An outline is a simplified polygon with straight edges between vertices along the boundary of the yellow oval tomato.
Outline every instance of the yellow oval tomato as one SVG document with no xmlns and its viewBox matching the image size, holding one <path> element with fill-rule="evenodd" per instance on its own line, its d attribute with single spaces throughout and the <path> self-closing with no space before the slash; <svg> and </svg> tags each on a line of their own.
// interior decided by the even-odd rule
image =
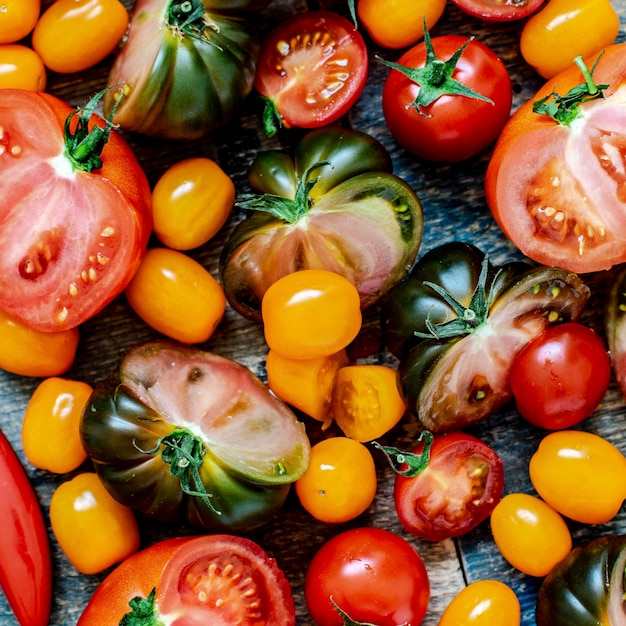
<svg viewBox="0 0 626 626">
<path fill-rule="evenodd" d="M 19 44 L 2 44 L 0 48 L 0 88 L 6 89 L 10 88 L 31 91 L 45 91 L 47 78 L 45 67 L 40 57 L 32 48 Z"/>
<path fill-rule="evenodd" d="M 33 329 L 0 310 L 0 368 L 15 374 L 34 377 L 46 377 L 57 376 L 66 372 L 73 364 L 79 340 L 79 333 L 77 328 L 58 332 L 44 332 Z"/>
<path fill-rule="evenodd" d="M 328 419 L 331 407 L 334 381 L 337 371 L 341 368 L 348 365 L 348 357 L 345 349 L 332 355 L 308 359 L 293 359 L 284 356 L 274 350 L 269 350 L 266 360 L 267 381 L 270 390 L 284 402 L 298 409 L 307 415 L 319 421 L 324 422 Z"/>
<path fill-rule="evenodd" d="M 398 49 L 408 47 L 422 39 L 424 35 L 424 19 L 429 30 L 436 24 L 443 14 L 446 4 L 446 0 L 358 0 L 357 7 L 357 15 L 361 23 L 373 41 L 383 47 L 390 49 Z"/>
<path fill-rule="evenodd" d="M 551 78 L 565 69 L 573 65 L 573 59 L 578 56 L 586 57 L 597 53 L 615 41 L 620 29 L 620 19 L 609 0 L 551 0 L 539 12 L 531 16 L 523 27 L 520 40 L 520 49 L 523 57 L 543 78 Z"/>
<path fill-rule="evenodd" d="M 25 455 L 35 467 L 57 473 L 66 473 L 75 469 L 88 458 L 80 441 L 79 426 L 82 412 L 88 401 L 93 390 L 91 386 L 84 382 L 56 377 L 51 377 L 42 381 L 31 396 L 24 415 L 22 427 L 22 439 Z"/>
<path fill-rule="evenodd" d="M 126 289 L 126 297 L 133 310 L 150 326 L 166 336 L 184 343 L 192 344 L 204 342 L 212 335 L 224 315 L 226 305 L 226 301 L 222 288 L 208 271 L 199 263 L 182 252 L 166 248 L 153 248 L 148 250 L 131 282 Z"/>
<path fill-rule="evenodd" d="M 493 510 L 491 516 L 491 527 L 494 540 L 503 557 L 515 568 L 528 575 L 538 577 L 546 576 L 554 566 L 568 554 L 572 547 L 572 541 L 570 531 L 560 514 L 542 500 L 529 494 L 519 493 L 511 493 L 502 498 Z"/>
<path fill-rule="evenodd" d="M 487 579 L 471 583 L 461 590 L 453 599 L 444 611 L 437 626 L 519 626 L 521 622 L 521 610 L 520 603 L 514 591 L 502 581 Z"/>
<path fill-rule="evenodd" d="M 531 481 L 537 492 L 543 499 L 562 515 L 581 523 L 594 524 L 606 523 L 615 517 L 626 497 L 626 459 L 620 450 L 607 440 L 593 433 L 575 430 L 564 430 L 551 433 L 543 438 L 537 450 L 530 459 L 529 470 Z"/>
<path fill-rule="evenodd" d="M 183 160 L 171 166 L 157 181 L 152 194 L 153 204 L 154 232 L 161 242 L 168 247 L 179 250 L 188 250 L 199 247 L 213 237 L 225 223 L 231 212 L 235 199 L 236 192 L 234 184 L 229 176 L 211 159 L 199 157 Z"/>
<path fill-rule="evenodd" d="M 42 59 L 46 67 L 58 73 L 71 73 L 83 71 L 95 65 L 114 52 L 127 30 L 129 23 L 129 15 L 127 10 L 119 0 L 56 0 L 39 18 L 32 35 L 32 45 Z"/>
<path fill-rule="evenodd" d="M 375 465 L 370 451 L 361 443 L 346 437 L 330 437 L 312 446 L 310 464 L 306 473 L 295 482 L 296 493 L 303 508 L 319 521 L 330 523 L 341 523 L 353 519 L 365 511 L 373 501 L 376 493 L 377 479 Z"/>
<path fill-rule="evenodd" d="M 357 364 L 340 369 L 335 378 L 331 415 L 346 436 L 362 442 L 367 442 L 382 436 L 397 424 L 405 413 L 406 407 L 398 388 L 396 370 L 383 365 L 367 364 Z"/>
<path fill-rule="evenodd" d="M 59 545 L 70 562 L 80 572 L 86 574 L 95 574 L 125 559 L 138 550 L 140 538 L 136 519 L 132 510 L 113 499 L 94 472 L 84 472 L 61 484 L 53 493 L 50 503 L 50 521 L 53 532 Z"/>
<path fill-rule="evenodd" d="M 0 0 L 0 44 L 16 42 L 26 37 L 34 28 L 39 18 L 41 9 L 40 0 Z"/>
</svg>

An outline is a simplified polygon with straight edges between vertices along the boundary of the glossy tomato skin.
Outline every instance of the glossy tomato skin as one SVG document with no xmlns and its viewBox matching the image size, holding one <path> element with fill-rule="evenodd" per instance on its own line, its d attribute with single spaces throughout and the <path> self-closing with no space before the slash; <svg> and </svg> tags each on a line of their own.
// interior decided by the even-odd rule
<svg viewBox="0 0 626 626">
<path fill-rule="evenodd" d="M 493 51 L 479 41 L 472 39 L 461 55 L 451 77 L 493 102 L 459 95 L 442 95 L 431 104 L 418 109 L 413 106 L 421 87 L 397 69 L 391 69 L 383 87 L 383 113 L 390 132 L 403 147 L 421 158 L 437 162 L 456 162 L 464 160 L 480 152 L 494 141 L 509 117 L 512 103 L 512 90 L 511 81 L 506 67 Z M 457 34 L 431 38 L 436 56 L 443 61 L 447 60 L 469 40 Z M 404 53 L 397 62 L 401 66 L 412 68 L 423 68 L 427 60 L 426 44 L 421 42 Z"/>
<path fill-rule="evenodd" d="M 309 463 L 310 445 L 303 426 L 286 406 L 269 393 L 265 385 L 245 367 L 226 358 L 191 347 L 164 341 L 156 341 L 138 346 L 128 352 L 117 373 L 96 387 L 82 417 L 80 429 L 83 444 L 105 486 L 118 501 L 156 519 L 167 521 L 185 520 L 193 526 L 214 530 L 228 529 L 244 532 L 262 525 L 274 516 L 282 505 L 292 482 L 305 473 Z M 179 448 L 188 450 L 179 466 L 177 452 Z"/>
<path fill-rule="evenodd" d="M 1 168 L 0 237 L 3 253 L 0 257 L 0 308 L 32 328 L 46 332 L 67 330 L 75 327 L 91 317 L 122 292 L 134 273 L 145 251 L 151 228 L 150 191 L 148 181 L 131 148 L 119 134 L 113 130 L 101 154 L 102 166 L 90 172 L 77 170 L 64 155 L 64 124 L 72 109 L 64 102 L 49 94 L 3 89 L 0 93 L 0 123 L 5 130 L 0 157 Z M 32 220 L 33 210 L 39 216 L 34 228 Z M 104 126 L 103 120 L 92 118 L 92 123 Z M 74 219 L 78 211 L 81 220 Z"/>
<path fill-rule="evenodd" d="M 400 280 L 414 261 L 421 242 L 423 224 L 421 203 L 413 190 L 398 177 L 393 175 L 391 158 L 382 144 L 365 133 L 331 125 L 310 131 L 297 143 L 293 154 L 284 150 L 272 150 L 259 153 L 249 169 L 249 183 L 256 195 L 271 194 L 280 198 L 277 202 L 288 203 L 290 217 L 280 217 L 271 213 L 268 205 L 254 195 L 248 208 L 253 209 L 235 228 L 223 249 L 220 259 L 220 278 L 229 302 L 234 309 L 247 318 L 259 321 L 262 297 L 269 286 L 285 274 L 304 269 L 322 269 L 334 271 L 352 281 L 360 292 L 362 310 L 378 301 L 389 288 Z M 295 201 L 298 184 L 306 179 L 317 182 L 309 189 L 308 201 L 303 204 Z"/>
<path fill-rule="evenodd" d="M 134 599 L 147 599 L 152 591 L 157 590 L 153 604 L 155 618 L 174 619 L 173 614 L 178 611 L 179 619 L 187 618 L 216 626 L 228 626 L 240 620 L 253 620 L 254 606 L 267 626 L 294 626 L 296 622 L 294 603 L 289 583 L 275 560 L 250 539 L 229 535 L 210 535 L 173 538 L 160 541 L 133 555 L 110 573 L 98 587 L 78 621 L 78 626 L 100 626 L 104 624 L 118 624 L 130 611 L 129 602 Z M 199 590 L 191 587 L 187 574 L 191 570 L 195 575 L 194 580 L 206 594 L 206 602 L 199 598 Z M 223 593 L 229 593 L 229 603 L 217 603 L 217 597 Z M 227 575 L 232 568 L 235 575 Z M 247 587 L 237 581 L 246 581 Z"/>
<path fill-rule="evenodd" d="M 569 554 L 549 572 L 539 588 L 536 607 L 536 616 L 537 626 L 607 626 L 620 623 L 624 618 L 623 600 L 624 594 L 624 566 L 626 562 L 626 537 L 622 535 L 613 535 L 609 534 L 586 542 L 573 548 Z"/>
<path fill-rule="evenodd" d="M 30 47 L 20 44 L 1 44 L 0 49 L 0 88 L 4 89 L 8 88 L 21 89 L 29 91 L 44 91 L 47 83 L 46 69 L 39 55 Z"/>
<path fill-rule="evenodd" d="M 14 43 L 24 38 L 31 33 L 39 18 L 41 9 L 41 4 L 40 0 L 5 0 L 3 3 L 4 10 L 0 14 L 0 44 Z"/>
<path fill-rule="evenodd" d="M 452 0 L 459 8 L 473 16 L 489 21 L 501 22 L 521 19 L 527 17 L 542 7 L 547 0 L 524 0 L 512 2 L 503 2 L 500 0 Z"/>
<path fill-rule="evenodd" d="M 360 33 L 350 21 L 336 13 L 328 11 L 312 11 L 300 13 L 282 22 L 269 33 L 262 43 L 259 55 L 255 86 L 260 94 L 270 100 L 278 115 L 280 123 L 286 127 L 314 128 L 335 122 L 347 112 L 359 98 L 365 84 L 368 72 L 368 57 L 365 43 Z"/>
<path fill-rule="evenodd" d="M 518 262 L 507 263 L 500 268 L 493 267 L 478 248 L 463 242 L 452 242 L 433 248 L 420 259 L 406 278 L 388 293 L 381 310 L 381 325 L 387 348 L 399 358 L 398 381 L 407 409 L 430 432 L 457 430 L 486 417 L 513 397 L 507 376 L 515 354 L 549 325 L 580 318 L 590 294 L 589 289 L 577 275 L 556 268 L 534 267 Z M 447 292 L 461 307 L 457 310 L 427 283 L 432 283 Z M 484 298 L 472 299 L 476 289 Z M 454 385 L 447 384 L 447 379 L 455 381 Z"/>
<path fill-rule="evenodd" d="M 305 599 L 311 615 L 318 626 L 341 626 L 344 622 L 330 601 L 331 597 L 339 608 L 357 623 L 364 622 L 384 626 L 394 626 L 405 623 L 419 625 L 425 616 L 430 596 L 430 588 L 428 574 L 421 558 L 409 542 L 391 531 L 378 528 L 360 527 L 339 533 L 322 545 L 309 564 L 305 577 L 304 587 Z"/>
<path fill-rule="evenodd" d="M 414 477 L 409 477 L 398 474 L 395 479 L 394 498 L 398 516 L 405 530 L 419 537 L 433 541 L 437 541 L 465 534 L 487 519 L 500 499 L 504 486 L 504 465 L 497 453 L 482 440 L 464 433 L 449 433 L 434 437 L 430 452 L 430 459 L 425 469 Z M 412 452 L 417 454 L 423 451 L 424 446 L 421 442 Z"/>
</svg>

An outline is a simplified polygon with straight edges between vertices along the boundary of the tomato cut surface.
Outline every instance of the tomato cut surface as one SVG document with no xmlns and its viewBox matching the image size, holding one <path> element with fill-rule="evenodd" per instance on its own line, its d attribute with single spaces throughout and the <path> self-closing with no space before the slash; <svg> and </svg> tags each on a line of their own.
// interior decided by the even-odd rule
<svg viewBox="0 0 626 626">
<path fill-rule="evenodd" d="M 452 0 L 453 3 L 470 15 L 489 21 L 505 21 L 521 19 L 527 17 L 539 9 L 546 2 L 543 0 Z"/>
</svg>

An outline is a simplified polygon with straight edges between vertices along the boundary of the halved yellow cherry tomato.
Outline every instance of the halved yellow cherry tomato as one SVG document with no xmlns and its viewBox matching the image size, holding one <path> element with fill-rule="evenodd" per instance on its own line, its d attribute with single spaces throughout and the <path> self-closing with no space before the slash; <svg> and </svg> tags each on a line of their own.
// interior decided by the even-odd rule
<svg viewBox="0 0 626 626">
<path fill-rule="evenodd" d="M 37 53 L 30 47 L 19 44 L 1 44 L 0 49 L 0 89 L 21 89 L 29 91 L 45 91 L 47 79 L 45 66 Z"/>
<path fill-rule="evenodd" d="M 153 248 L 148 250 L 131 282 L 126 289 L 126 297 L 133 310 L 150 326 L 166 336 L 184 343 L 192 344 L 204 342 L 212 335 L 224 315 L 226 302 L 223 290 L 207 269 L 185 253 L 167 248 Z"/>
<path fill-rule="evenodd" d="M 182 160 L 168 168 L 157 182 L 152 192 L 153 206 L 154 232 L 163 244 L 176 250 L 189 250 L 199 247 L 213 237 L 225 223 L 232 210 L 236 194 L 234 183 L 215 161 L 207 158 L 197 157 Z"/>
<path fill-rule="evenodd" d="M 369 450 L 361 443 L 346 437 L 331 437 L 315 444 L 311 450 L 310 464 L 306 473 L 295 482 L 295 490 L 303 508 L 319 521 L 330 523 L 342 523 L 353 519 L 365 511 L 374 499 L 377 487 L 377 476 L 373 458 Z"/>
<path fill-rule="evenodd" d="M 406 411 L 406 406 L 398 390 L 396 370 L 383 365 L 367 364 L 357 364 L 339 369 L 335 378 L 331 415 L 345 435 L 361 442 L 368 442 L 385 434 L 398 423 Z"/>
<path fill-rule="evenodd" d="M 39 18 L 41 9 L 40 0 L 0 0 L 0 43 L 14 43 L 26 37 L 34 28 Z"/>
<path fill-rule="evenodd" d="M 72 565 L 80 572 L 86 574 L 95 574 L 123 560 L 138 550 L 140 540 L 137 522 L 132 510 L 113 499 L 94 472 L 84 472 L 61 484 L 53 493 L 50 503 L 50 521 L 53 532 L 62 550 Z"/>
<path fill-rule="evenodd" d="M 87 457 L 80 440 L 79 427 L 82 412 L 88 401 L 93 390 L 91 386 L 85 382 L 57 377 L 51 377 L 42 381 L 31 396 L 25 411 L 22 426 L 22 440 L 25 455 L 35 467 L 57 473 L 65 473 L 74 470 L 84 462 Z"/>
<path fill-rule="evenodd" d="M 58 332 L 44 332 L 33 329 L 0 310 L 0 368 L 15 374 L 34 377 L 46 377 L 57 376 L 66 372 L 74 362 L 79 340 L 79 333 L 77 328 Z"/>
</svg>

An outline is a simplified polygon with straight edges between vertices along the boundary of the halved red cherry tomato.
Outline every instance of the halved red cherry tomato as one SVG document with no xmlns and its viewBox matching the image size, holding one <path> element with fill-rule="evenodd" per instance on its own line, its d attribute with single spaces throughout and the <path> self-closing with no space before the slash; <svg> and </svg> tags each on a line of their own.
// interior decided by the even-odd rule
<svg viewBox="0 0 626 626">
<path fill-rule="evenodd" d="M 40 0 L 3 0 L 0 12 L 0 43 L 14 43 L 24 38 L 33 30 L 40 16 L 41 4 Z"/>
<path fill-rule="evenodd" d="M 547 0 L 452 0 L 453 3 L 470 15 L 489 21 L 505 21 L 521 19 L 527 17 L 539 9 Z"/>
<path fill-rule="evenodd" d="M 24 89 L 30 91 L 45 91 L 47 79 L 45 66 L 37 53 L 31 48 L 25 45 L 17 44 L 2 44 L 0 48 L 0 88 Z"/>
<path fill-rule="evenodd" d="M 268 101 L 265 116 L 267 134 L 275 132 L 276 121 L 285 127 L 313 128 L 329 124 L 337 120 L 349 110 L 359 97 L 365 84 L 368 72 L 368 58 L 365 43 L 361 35 L 352 23 L 338 14 L 327 11 L 300 13 L 279 24 L 263 41 L 258 59 L 255 87 Z"/>
</svg>

